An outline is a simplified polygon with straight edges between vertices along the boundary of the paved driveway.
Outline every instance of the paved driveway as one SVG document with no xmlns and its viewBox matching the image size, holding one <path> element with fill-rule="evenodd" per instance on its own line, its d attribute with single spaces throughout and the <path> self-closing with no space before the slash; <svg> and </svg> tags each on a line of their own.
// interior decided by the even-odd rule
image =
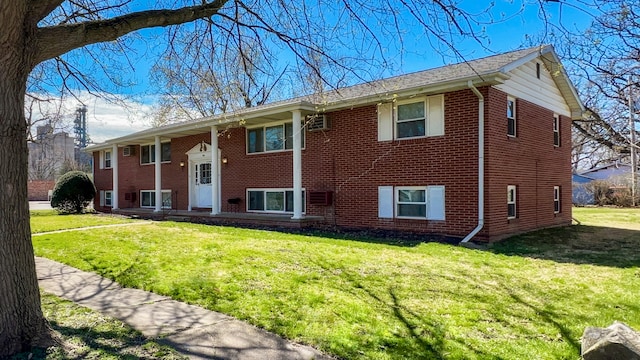
<svg viewBox="0 0 640 360">
<path fill-rule="evenodd" d="M 32 210 L 51 210 L 52 208 L 49 201 L 29 201 L 29 209 Z"/>
</svg>

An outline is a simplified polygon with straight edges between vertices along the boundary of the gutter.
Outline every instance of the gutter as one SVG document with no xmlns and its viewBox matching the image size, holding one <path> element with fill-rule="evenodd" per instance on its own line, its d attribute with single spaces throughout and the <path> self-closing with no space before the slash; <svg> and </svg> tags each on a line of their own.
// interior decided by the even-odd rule
<svg viewBox="0 0 640 360">
<path fill-rule="evenodd" d="M 485 137 L 484 120 L 484 97 L 474 85 L 470 79 L 467 85 L 474 93 L 478 98 L 478 175 L 478 225 L 458 244 L 461 245 L 471 240 L 474 236 L 478 234 L 483 227 L 485 222 L 484 215 L 484 141 Z"/>
</svg>

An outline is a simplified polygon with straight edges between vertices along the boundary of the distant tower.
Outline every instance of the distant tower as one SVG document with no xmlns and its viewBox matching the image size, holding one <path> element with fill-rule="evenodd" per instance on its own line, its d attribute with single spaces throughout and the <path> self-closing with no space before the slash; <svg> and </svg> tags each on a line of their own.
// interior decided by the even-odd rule
<svg viewBox="0 0 640 360">
<path fill-rule="evenodd" d="M 86 119 L 87 107 L 88 106 L 84 105 L 77 108 L 76 111 L 76 117 L 74 123 L 75 138 L 76 146 L 80 149 L 84 149 L 87 145 L 88 142 L 87 137 L 87 123 Z"/>
<path fill-rule="evenodd" d="M 75 143 L 75 159 L 80 168 L 86 171 L 91 170 L 92 157 L 83 151 L 87 146 L 90 141 L 87 132 L 87 122 L 86 118 L 87 110 L 87 105 L 82 105 L 76 109 L 76 117 L 74 121 Z"/>
</svg>

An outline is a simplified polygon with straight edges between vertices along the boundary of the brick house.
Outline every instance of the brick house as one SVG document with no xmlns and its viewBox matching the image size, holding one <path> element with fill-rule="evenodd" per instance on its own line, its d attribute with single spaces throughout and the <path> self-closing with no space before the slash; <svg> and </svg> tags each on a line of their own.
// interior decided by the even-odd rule
<svg viewBox="0 0 640 360">
<path fill-rule="evenodd" d="M 93 154 L 97 210 L 163 216 L 202 217 L 213 223 L 254 223 L 296 227 L 310 226 L 375 229 L 415 232 L 481 240 L 493 240 L 540 228 L 568 225 L 571 221 L 571 120 L 581 117 L 583 107 L 553 48 L 545 45 L 317 94 L 200 119 L 149 129 L 86 148 Z"/>
</svg>

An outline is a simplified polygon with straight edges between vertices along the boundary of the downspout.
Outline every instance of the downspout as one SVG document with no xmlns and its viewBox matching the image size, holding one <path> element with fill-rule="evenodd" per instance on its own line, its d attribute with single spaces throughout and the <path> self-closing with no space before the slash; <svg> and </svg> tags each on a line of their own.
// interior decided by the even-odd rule
<svg viewBox="0 0 640 360">
<path fill-rule="evenodd" d="M 484 141 L 485 137 L 484 124 L 484 97 L 480 92 L 473 84 L 471 80 L 468 81 L 468 86 L 478 98 L 478 167 L 478 224 L 459 244 L 467 243 L 469 241 L 483 228 L 485 219 L 484 218 Z"/>
</svg>

